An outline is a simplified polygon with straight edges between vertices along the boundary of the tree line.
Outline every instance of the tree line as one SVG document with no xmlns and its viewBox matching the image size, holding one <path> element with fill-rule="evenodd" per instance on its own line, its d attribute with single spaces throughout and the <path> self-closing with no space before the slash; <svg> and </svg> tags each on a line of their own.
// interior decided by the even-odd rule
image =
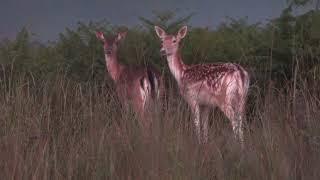
<svg viewBox="0 0 320 180">
<path fill-rule="evenodd" d="M 195 63 L 234 62 L 241 64 L 248 69 L 254 82 L 263 82 L 271 80 L 279 84 L 292 79 L 295 72 L 311 81 L 319 79 L 320 75 L 320 14 L 317 9 L 309 11 L 301 15 L 294 15 L 293 7 L 303 5 L 311 1 L 290 1 L 288 8 L 284 9 L 279 17 L 271 20 L 265 24 L 259 23 L 249 24 L 246 18 L 227 18 L 216 28 L 189 26 L 188 36 L 183 42 L 182 53 L 187 64 Z M 141 24 L 131 27 L 113 25 L 106 20 L 86 23 L 79 22 L 76 28 L 66 28 L 64 32 L 60 33 L 59 38 L 53 42 L 41 43 L 33 41 L 32 33 L 26 28 L 22 28 L 14 40 L 3 39 L 0 44 L 0 62 L 1 66 L 0 75 L 2 81 L 7 81 L 8 75 L 12 78 L 22 76 L 31 78 L 35 81 L 46 79 L 62 73 L 67 78 L 80 82 L 103 81 L 109 78 L 106 74 L 103 49 L 101 43 L 95 36 L 96 30 L 103 31 L 109 36 L 123 30 L 128 32 L 126 39 L 121 43 L 119 58 L 121 62 L 131 65 L 142 64 L 153 64 L 163 71 L 168 72 L 165 58 L 161 57 L 159 51 L 161 45 L 154 32 L 154 25 L 160 26 L 169 32 L 174 33 L 183 25 L 188 25 L 193 15 L 178 18 L 175 13 L 170 11 L 156 12 L 152 18 L 139 17 Z"/>
</svg>

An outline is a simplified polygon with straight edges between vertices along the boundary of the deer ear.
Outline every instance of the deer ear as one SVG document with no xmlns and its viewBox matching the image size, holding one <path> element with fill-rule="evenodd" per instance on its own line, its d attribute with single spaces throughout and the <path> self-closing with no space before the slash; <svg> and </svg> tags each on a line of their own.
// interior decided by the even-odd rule
<svg viewBox="0 0 320 180">
<path fill-rule="evenodd" d="M 119 41 L 125 38 L 127 34 L 127 32 L 119 32 L 117 36 L 116 40 Z"/>
<path fill-rule="evenodd" d="M 178 32 L 177 37 L 180 39 L 182 39 L 186 36 L 187 32 L 187 26 L 184 26 L 181 28 L 180 29 Z"/>
<path fill-rule="evenodd" d="M 104 42 L 105 41 L 104 34 L 101 32 L 96 32 L 96 37 L 100 40 Z"/>
<path fill-rule="evenodd" d="M 159 38 L 163 39 L 166 34 L 166 32 L 161 28 L 157 26 L 153 27 L 155 28 L 156 34 L 157 34 Z"/>
</svg>

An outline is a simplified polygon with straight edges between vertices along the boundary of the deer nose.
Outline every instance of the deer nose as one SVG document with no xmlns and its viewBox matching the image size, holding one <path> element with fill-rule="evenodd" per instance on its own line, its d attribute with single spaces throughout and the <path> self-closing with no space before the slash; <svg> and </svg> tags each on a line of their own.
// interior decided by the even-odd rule
<svg viewBox="0 0 320 180">
<path fill-rule="evenodd" d="M 105 53 L 109 55 L 112 53 L 112 49 L 108 48 L 109 49 L 105 49 Z"/>
<path fill-rule="evenodd" d="M 167 55 L 166 54 L 166 52 L 163 48 L 160 50 L 160 54 L 163 56 Z"/>
</svg>

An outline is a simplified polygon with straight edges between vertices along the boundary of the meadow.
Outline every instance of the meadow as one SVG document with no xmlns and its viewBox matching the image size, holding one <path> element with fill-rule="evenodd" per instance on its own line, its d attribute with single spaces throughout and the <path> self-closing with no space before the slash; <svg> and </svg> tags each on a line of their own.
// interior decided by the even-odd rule
<svg viewBox="0 0 320 180">
<path fill-rule="evenodd" d="M 135 117 L 132 112 L 121 109 L 114 92 L 108 85 L 99 83 L 87 84 L 76 83 L 65 79 L 63 74 L 36 84 L 22 76 L 9 84 L 1 83 L 0 109 L 1 113 L 0 121 L 1 125 L 0 169 L 1 179 L 319 179 L 320 175 L 318 168 L 320 164 L 320 126 L 319 119 L 320 111 L 319 94 L 312 91 L 313 88 L 303 84 L 298 88 L 294 88 L 289 85 L 280 89 L 269 85 L 267 93 L 262 96 L 260 88 L 252 85 L 250 89 L 245 136 L 245 147 L 244 150 L 234 138 L 229 122 L 222 113 L 215 111 L 211 114 L 210 121 L 209 140 L 208 144 L 199 144 L 195 135 L 190 112 L 188 107 L 176 92 L 174 84 L 169 88 L 167 104 L 163 112 L 158 108 L 153 112 L 152 121 L 152 126 L 149 137 L 144 135 L 144 129 L 140 128 Z"/>
</svg>

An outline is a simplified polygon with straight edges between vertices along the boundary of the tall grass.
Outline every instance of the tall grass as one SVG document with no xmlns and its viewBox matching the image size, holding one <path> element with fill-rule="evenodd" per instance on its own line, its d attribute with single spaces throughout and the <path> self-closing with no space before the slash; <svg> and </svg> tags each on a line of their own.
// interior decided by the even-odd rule
<svg viewBox="0 0 320 180">
<path fill-rule="evenodd" d="M 199 145 L 195 136 L 190 112 L 188 107 L 176 92 L 174 88 L 169 89 L 168 105 L 164 111 L 154 111 L 152 118 L 152 126 L 150 134 L 146 136 L 133 113 L 122 110 L 118 104 L 114 91 L 107 84 L 93 83 L 76 83 L 60 75 L 40 81 L 33 81 L 25 75 L 20 75 L 14 79 L 0 82 L 0 179 L 155 179 L 267 179 L 320 179 L 320 123 L 319 119 L 320 111 L 319 94 L 301 80 L 294 86 L 289 83 L 285 87 L 277 88 L 270 84 L 267 90 L 263 91 L 260 87 L 251 86 L 248 102 L 245 138 L 246 145 L 243 150 L 234 138 L 229 122 L 220 111 L 213 111 L 210 117 L 209 143 Z"/>
</svg>

